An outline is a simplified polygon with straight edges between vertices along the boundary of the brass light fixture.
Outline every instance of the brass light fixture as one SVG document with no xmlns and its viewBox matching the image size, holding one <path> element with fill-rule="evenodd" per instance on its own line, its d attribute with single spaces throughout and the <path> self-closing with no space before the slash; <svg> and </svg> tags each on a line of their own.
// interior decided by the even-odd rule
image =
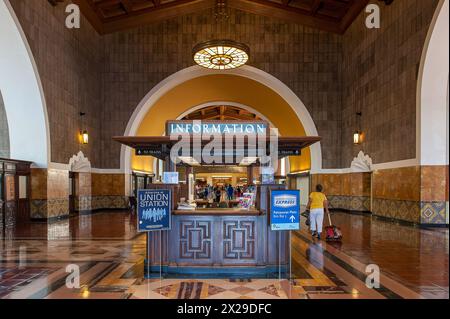
<svg viewBox="0 0 450 319">
<path fill-rule="evenodd" d="M 244 44 L 229 40 L 214 40 L 210 41 L 204 42 L 195 46 L 193 50 L 193 60 L 199 65 L 206 68 L 220 70 L 234 69 L 246 64 L 249 58 L 249 48 Z"/>
<path fill-rule="evenodd" d="M 89 143 L 89 135 L 86 129 L 81 129 L 79 133 L 79 139 L 81 144 L 85 144 L 85 145 Z M 82 119 L 86 114 L 87 113 L 81 112 L 80 111 L 81 124 L 82 126 Z"/>
<path fill-rule="evenodd" d="M 355 132 L 353 136 L 353 140 L 355 145 L 358 145 L 362 143 L 362 132 L 358 130 L 356 131 Z"/>
<path fill-rule="evenodd" d="M 359 145 L 362 144 L 363 136 L 363 134 L 360 128 L 361 126 L 361 120 L 362 114 L 361 112 L 357 112 L 356 115 L 358 116 L 359 120 L 359 129 L 355 131 L 355 132 L 353 135 L 353 142 L 355 145 Z"/>
<path fill-rule="evenodd" d="M 221 70 L 234 69 L 246 64 L 249 58 L 250 49 L 247 45 L 231 40 L 217 39 L 214 40 L 203 42 L 196 45 L 193 49 L 193 58 L 195 63 L 203 67 L 210 69 Z M 227 7 L 227 0 L 216 0 L 215 16 L 219 29 L 221 23 L 226 24 L 229 17 Z"/>
</svg>

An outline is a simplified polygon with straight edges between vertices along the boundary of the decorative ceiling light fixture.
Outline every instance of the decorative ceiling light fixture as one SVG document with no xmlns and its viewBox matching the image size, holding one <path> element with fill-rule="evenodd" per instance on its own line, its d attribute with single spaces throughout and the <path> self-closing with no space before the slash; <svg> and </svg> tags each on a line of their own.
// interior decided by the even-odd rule
<svg viewBox="0 0 450 319">
<path fill-rule="evenodd" d="M 249 58 L 250 49 L 247 45 L 231 40 L 213 40 L 197 44 L 193 49 L 193 58 L 195 63 L 205 68 L 219 70 L 224 70 L 237 68 L 246 64 Z M 229 17 L 226 0 L 216 0 L 215 18 L 218 23 L 225 22 Z"/>
<path fill-rule="evenodd" d="M 230 40 L 212 40 L 196 45 L 193 50 L 193 56 L 195 63 L 205 68 L 223 70 L 238 68 L 239 67 L 246 64 L 249 58 L 249 49 L 247 45 Z"/>
</svg>

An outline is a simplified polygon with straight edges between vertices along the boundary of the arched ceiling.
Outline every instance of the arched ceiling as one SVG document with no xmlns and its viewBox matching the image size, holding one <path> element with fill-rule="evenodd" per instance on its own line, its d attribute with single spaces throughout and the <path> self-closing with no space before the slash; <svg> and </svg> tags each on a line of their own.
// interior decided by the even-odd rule
<svg viewBox="0 0 450 319">
<path fill-rule="evenodd" d="M 181 119 L 186 120 L 230 120 L 249 121 L 262 120 L 258 115 L 239 107 L 227 105 L 213 105 L 196 110 L 188 114 Z"/>
<path fill-rule="evenodd" d="M 109 33 L 160 21 L 214 7 L 216 0 L 74 0 L 80 7 L 82 11 L 99 33 Z M 326 31 L 336 33 L 343 33 L 359 14 L 370 0 L 227 0 L 228 7 L 260 15 L 272 17 L 290 21 Z M 52 4 L 56 4 L 62 0 L 49 0 Z M 394 0 L 378 0 L 388 4 Z"/>
<path fill-rule="evenodd" d="M 10 156 L 9 134 L 8 124 L 6 116 L 6 111 L 3 102 L 2 96 L 0 90 L 0 158 L 9 158 Z"/>
<path fill-rule="evenodd" d="M 140 123 L 136 136 L 159 136 L 164 133 L 166 121 L 180 118 L 184 114 L 189 114 L 191 109 L 198 110 L 198 106 L 206 104 L 215 105 L 228 105 L 243 105 L 264 117 L 277 128 L 281 136 L 306 136 L 305 130 L 301 122 L 292 108 L 282 97 L 270 88 L 250 78 L 227 74 L 216 74 L 199 77 L 187 81 L 175 87 L 166 93 L 154 103 Z M 297 171 L 311 168 L 310 149 L 306 148 L 301 157 L 292 157 L 290 161 L 291 171 Z M 153 171 L 153 159 L 149 157 L 137 157 L 132 153 L 131 165 L 133 170 Z"/>
</svg>

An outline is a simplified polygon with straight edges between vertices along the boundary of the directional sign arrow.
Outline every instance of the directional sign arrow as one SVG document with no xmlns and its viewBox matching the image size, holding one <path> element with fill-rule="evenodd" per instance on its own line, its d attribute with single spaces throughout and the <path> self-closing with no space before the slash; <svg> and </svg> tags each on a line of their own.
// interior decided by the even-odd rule
<svg viewBox="0 0 450 319">
<path fill-rule="evenodd" d="M 290 218 L 289 218 L 292 224 L 294 222 L 296 218 L 295 218 L 292 214 Z"/>
</svg>

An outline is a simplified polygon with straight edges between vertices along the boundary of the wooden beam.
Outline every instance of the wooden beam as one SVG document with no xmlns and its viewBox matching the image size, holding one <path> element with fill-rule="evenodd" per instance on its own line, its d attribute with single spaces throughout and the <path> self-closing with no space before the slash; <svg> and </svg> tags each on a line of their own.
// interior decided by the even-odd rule
<svg viewBox="0 0 450 319">
<path fill-rule="evenodd" d="M 322 0 L 314 0 L 313 5 L 312 3 L 311 11 L 314 16 L 320 8 L 322 4 Z"/>
<path fill-rule="evenodd" d="M 163 3 L 157 6 L 144 10 L 132 12 L 126 15 L 112 18 L 104 19 L 103 24 L 104 33 L 110 33 L 139 26 L 169 19 L 203 10 L 214 7 L 215 1 L 213 0 L 179 0 L 167 3 Z"/>
<path fill-rule="evenodd" d="M 222 105 L 220 107 L 220 114 L 219 112 L 220 116 L 220 120 L 224 120 L 225 116 L 224 117 L 225 111 L 225 107 L 226 106 Z"/>
<path fill-rule="evenodd" d="M 368 4 L 370 0 L 351 0 L 349 4 L 349 9 L 344 17 L 341 21 L 340 23 L 339 30 L 341 34 L 344 34 L 350 25 L 354 22 L 357 17 L 364 9 Z"/>
<path fill-rule="evenodd" d="M 132 5 L 131 1 L 129 0 L 122 0 L 120 1 L 123 7 L 127 13 L 131 13 L 133 8 Z"/>
<path fill-rule="evenodd" d="M 282 4 L 273 2 L 266 0 L 228 0 L 229 6 L 239 10 L 259 15 L 281 19 L 305 25 L 309 27 L 318 29 L 334 33 L 339 33 L 341 32 L 339 20 L 333 19 L 327 19 L 313 16 L 310 11 L 291 7 L 287 8 Z M 367 0 L 360 0 L 364 2 Z"/>
<path fill-rule="evenodd" d="M 92 4 L 91 0 L 73 0 L 73 3 L 79 6 L 80 10 L 82 13 L 94 28 L 99 34 L 104 34 L 104 27 L 102 22 L 100 18 L 100 13 L 95 6 L 95 5 Z"/>
</svg>

